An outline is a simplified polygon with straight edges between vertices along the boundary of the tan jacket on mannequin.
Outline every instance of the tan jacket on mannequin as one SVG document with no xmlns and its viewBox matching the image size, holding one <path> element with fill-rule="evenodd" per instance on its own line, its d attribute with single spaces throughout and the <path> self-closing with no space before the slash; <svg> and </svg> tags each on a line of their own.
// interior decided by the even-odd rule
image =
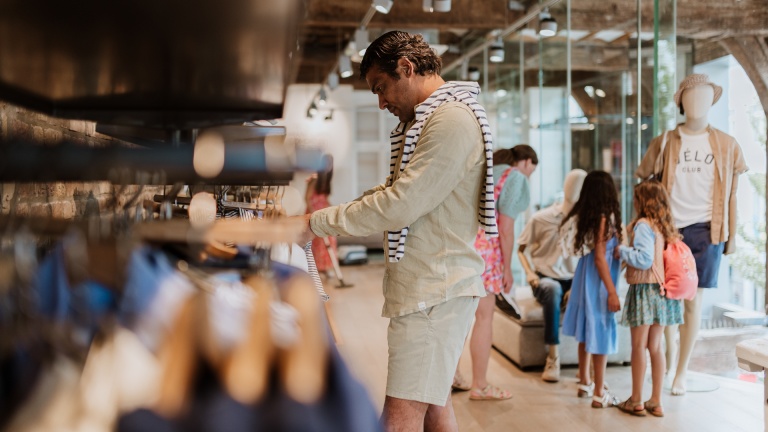
<svg viewBox="0 0 768 432">
<path fill-rule="evenodd" d="M 736 192 L 738 185 L 738 176 L 748 170 L 741 148 L 733 137 L 713 127 L 708 126 L 709 138 L 715 159 L 716 173 L 713 191 L 713 204 L 711 226 L 711 244 L 726 242 L 724 254 L 729 254 L 735 251 L 735 237 L 730 234 L 736 232 L 737 212 Z M 651 142 L 635 174 L 639 178 L 646 178 L 659 172 L 663 173 L 661 180 L 670 193 L 675 180 L 675 171 L 682 143 L 678 127 L 667 133 L 667 140 L 664 152 L 663 166 L 657 166 L 659 152 L 663 138 L 663 134 L 654 138 Z"/>
</svg>

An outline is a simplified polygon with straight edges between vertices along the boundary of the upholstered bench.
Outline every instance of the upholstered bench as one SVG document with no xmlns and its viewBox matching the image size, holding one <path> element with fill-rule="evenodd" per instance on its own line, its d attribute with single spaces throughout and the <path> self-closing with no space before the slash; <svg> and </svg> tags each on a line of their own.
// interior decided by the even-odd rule
<svg viewBox="0 0 768 432">
<path fill-rule="evenodd" d="M 494 312 L 492 341 L 495 348 L 514 362 L 518 367 L 523 368 L 545 366 L 547 351 L 544 339 L 543 309 L 533 296 L 530 287 L 519 287 L 516 292 L 516 299 L 520 309 L 520 317 L 513 317 L 497 307 Z M 608 363 L 628 363 L 631 359 L 631 341 L 629 328 L 617 324 L 619 349 L 617 353 L 608 356 Z M 561 365 L 578 365 L 578 343 L 573 337 L 561 335 L 559 352 Z M 620 315 L 616 313 L 616 320 Z"/>
</svg>

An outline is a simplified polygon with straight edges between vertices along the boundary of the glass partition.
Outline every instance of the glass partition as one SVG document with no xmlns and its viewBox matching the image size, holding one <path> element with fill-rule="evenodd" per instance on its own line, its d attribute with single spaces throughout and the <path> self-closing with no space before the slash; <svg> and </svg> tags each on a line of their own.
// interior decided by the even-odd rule
<svg viewBox="0 0 768 432">
<path fill-rule="evenodd" d="M 751 319 L 762 322 L 764 315 L 749 312 L 762 311 L 765 304 L 765 152 L 765 115 L 754 87 L 734 57 L 721 57 L 709 62 L 697 61 L 694 41 L 677 36 L 677 0 L 640 0 L 622 3 L 621 8 L 588 0 L 564 0 L 548 7 L 559 28 L 553 36 L 544 37 L 539 34 L 539 18 L 535 17 L 523 27 L 504 37 L 504 61 L 493 62 L 488 48 L 466 61 L 468 68 L 477 70 L 483 90 L 481 102 L 485 105 L 497 148 L 507 148 L 522 143 L 528 143 L 538 152 L 540 163 L 530 180 L 532 200 L 528 213 L 518 219 L 516 229 L 519 233 L 531 213 L 560 199 L 563 179 L 570 169 L 604 170 L 612 174 L 620 197 L 623 221 L 627 223 L 633 218 L 632 197 L 635 171 L 651 140 L 683 120 L 673 99 L 680 80 L 692 72 L 706 73 L 724 88 L 722 100 L 711 109 L 710 118 L 711 125 L 736 137 L 749 161 L 750 173 L 743 176 L 739 185 L 738 252 L 723 261 L 718 289 L 707 292 L 703 304 L 703 328 L 731 321 L 736 328 Z M 519 286 L 526 282 L 516 257 L 513 261 L 514 278 Z M 734 373 L 711 370 L 692 361 L 692 370 L 724 374 Z M 604 8 L 605 15 L 596 19 L 595 8 Z M 735 310 L 741 321 L 725 316 Z M 531 3 L 528 8 L 543 6 L 544 0 Z"/>
</svg>

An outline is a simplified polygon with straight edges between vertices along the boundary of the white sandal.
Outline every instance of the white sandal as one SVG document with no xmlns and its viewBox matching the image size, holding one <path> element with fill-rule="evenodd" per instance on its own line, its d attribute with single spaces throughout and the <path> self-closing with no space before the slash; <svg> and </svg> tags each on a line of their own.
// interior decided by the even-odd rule
<svg viewBox="0 0 768 432">
<path fill-rule="evenodd" d="M 618 406 L 621 402 L 617 397 L 605 389 L 602 396 L 593 395 L 592 400 L 592 408 L 608 408 Z"/>
<path fill-rule="evenodd" d="M 593 382 L 589 384 L 578 384 L 578 390 L 577 395 L 579 398 L 583 398 L 592 397 L 594 394 L 595 383 Z M 603 388 L 606 391 L 610 390 L 608 384 L 604 382 Z"/>
</svg>

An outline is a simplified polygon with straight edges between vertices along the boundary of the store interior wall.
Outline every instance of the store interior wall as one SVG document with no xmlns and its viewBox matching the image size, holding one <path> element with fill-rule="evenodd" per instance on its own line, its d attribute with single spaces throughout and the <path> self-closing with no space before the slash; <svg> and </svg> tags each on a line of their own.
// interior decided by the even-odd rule
<svg viewBox="0 0 768 432">
<path fill-rule="evenodd" d="M 626 223 L 632 218 L 631 191 L 636 182 L 633 173 L 650 141 L 666 125 L 675 123 L 668 118 L 668 103 L 680 80 L 689 73 L 703 71 L 727 90 L 722 101 L 727 101 L 728 86 L 734 82 L 722 60 L 694 66 L 696 53 L 691 40 L 676 38 L 674 27 L 673 1 L 664 1 L 664 10 L 660 18 L 660 42 L 677 41 L 673 55 L 662 49 L 657 60 L 667 62 L 658 68 L 664 75 L 655 80 L 653 32 L 632 33 L 638 24 L 624 25 L 626 42 L 600 40 L 600 28 L 592 29 L 593 34 L 572 36 L 568 50 L 563 32 L 569 24 L 561 21 L 558 38 L 546 39 L 538 38 L 535 21 L 506 39 L 504 63 L 495 64 L 488 61 L 486 51 L 469 58 L 469 65 L 480 68 L 481 102 L 486 108 L 496 144 L 500 147 L 510 147 L 519 143 L 530 143 L 540 153 L 540 167 L 531 179 L 532 203 L 529 213 L 557 199 L 564 174 L 571 168 L 602 169 L 612 172 L 623 197 L 623 217 Z M 331 197 L 332 204 L 355 199 L 372 178 L 384 179 L 388 173 L 376 163 L 386 160 L 389 151 L 388 134 L 391 124 L 387 113 L 378 111 L 375 97 L 366 91 L 353 91 L 340 88 L 329 93 L 330 100 L 346 107 L 344 123 L 331 122 L 337 127 L 332 139 L 324 139 L 324 144 L 335 157 L 334 191 Z M 316 130 L 318 119 L 306 119 L 306 108 L 320 87 L 303 88 L 291 86 L 288 103 L 289 135 L 293 128 Z M 744 128 L 738 125 L 720 124 L 734 118 L 734 107 L 722 102 L 713 107 L 711 118 L 713 125 L 734 135 L 742 145 L 749 160 L 765 165 L 765 149 L 742 144 L 752 138 L 737 136 Z M 763 216 L 763 211 L 750 205 L 756 201 L 746 187 L 739 190 L 740 213 Z M 707 305 L 734 300 L 726 288 L 708 297 Z M 574 101 L 580 105 L 585 117 L 575 120 L 569 108 Z M 560 3 L 557 8 L 584 7 L 580 0 Z M 722 272 L 721 286 L 728 287 L 730 272 L 726 266 Z M 445 75 L 445 79 L 462 79 L 456 70 Z M 573 83 L 570 96 L 564 77 L 570 75 Z M 584 70 L 585 64 L 594 66 L 594 71 Z M 377 124 L 376 130 L 370 130 L 369 124 Z M 568 51 L 573 56 L 573 71 Z M 526 214 L 519 223 L 525 224 Z"/>
<path fill-rule="evenodd" d="M 57 182 L 55 183 L 0 183 L 0 191 L 2 214 L 8 214 L 13 211 L 17 216 L 28 216 L 51 217 L 69 220 L 104 213 L 110 208 L 110 204 L 120 189 L 119 185 L 113 185 L 108 182 Z M 96 132 L 96 124 L 93 122 L 55 118 L 0 101 L 0 137 L 3 142 L 17 142 L 29 145 L 54 146 L 63 141 L 85 146 L 96 147 L 115 145 L 132 145 Z M 118 196 L 117 205 L 121 207 L 137 190 L 138 186 L 128 186 Z M 151 188 L 144 188 L 140 199 L 151 199 L 156 190 Z"/>
</svg>

